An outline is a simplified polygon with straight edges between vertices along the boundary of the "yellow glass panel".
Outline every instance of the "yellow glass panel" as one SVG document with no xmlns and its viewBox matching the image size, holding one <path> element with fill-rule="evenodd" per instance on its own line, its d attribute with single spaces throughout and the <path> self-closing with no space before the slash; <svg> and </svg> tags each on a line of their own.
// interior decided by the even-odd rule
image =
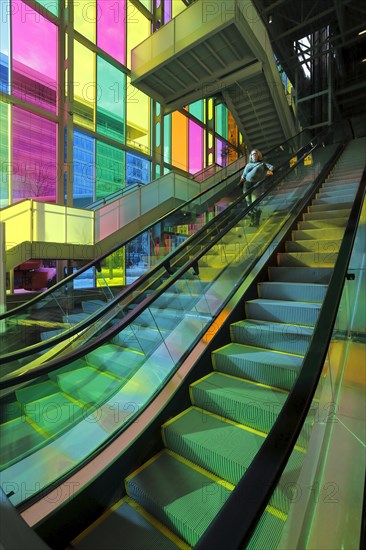
<svg viewBox="0 0 366 550">
<path fill-rule="evenodd" d="M 127 10 L 127 67 L 131 69 L 131 50 L 150 36 L 150 30 L 151 28 L 149 20 L 140 13 L 136 7 L 129 2 L 128 1 Z"/>
<path fill-rule="evenodd" d="M 96 90 L 95 67 L 95 54 L 75 40 L 74 49 L 74 121 L 82 126 L 92 130 L 95 130 L 95 108 Z"/>
<path fill-rule="evenodd" d="M 182 0 L 173 0 L 172 3 L 172 17 L 174 17 L 180 13 L 185 9 L 186 9 L 186 5 L 184 4 Z"/>
<path fill-rule="evenodd" d="M 208 120 L 212 120 L 213 116 L 213 101 L 214 100 L 210 99 L 208 101 Z"/>
<path fill-rule="evenodd" d="M 81 0 L 74 2 L 74 28 L 85 37 L 94 43 L 96 42 L 96 23 L 97 19 L 96 6 L 96 0 Z"/>
<path fill-rule="evenodd" d="M 179 112 L 172 112 L 172 164 L 177 167 L 183 170 L 188 171 L 188 120 L 186 116 Z"/>
<path fill-rule="evenodd" d="M 126 107 L 127 115 L 126 143 L 131 146 L 146 153 L 150 154 L 150 98 L 145 94 L 133 86 L 129 77 L 127 77 Z"/>
</svg>

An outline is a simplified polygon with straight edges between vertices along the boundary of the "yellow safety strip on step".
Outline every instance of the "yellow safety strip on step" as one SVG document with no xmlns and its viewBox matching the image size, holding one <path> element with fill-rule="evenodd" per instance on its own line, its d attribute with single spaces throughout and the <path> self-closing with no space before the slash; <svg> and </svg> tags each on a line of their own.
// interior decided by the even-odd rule
<svg viewBox="0 0 366 550">
<path fill-rule="evenodd" d="M 242 346 L 246 348 L 250 348 L 254 350 L 258 350 L 278 354 L 282 354 L 282 355 L 299 357 L 303 358 L 305 356 L 303 355 L 291 353 L 275 350 L 264 348 L 263 348 L 256 346 L 251 346 L 246 344 L 242 344 L 234 342 L 231 342 L 231 343 L 223 346 L 212 352 L 213 356 L 214 357 L 215 357 L 215 353 L 220 352 L 218 351 L 223 350 L 233 344 L 238 346 Z M 315 303 L 316 305 L 320 305 L 320 303 L 316 302 Z M 290 322 L 285 324 L 291 326 Z M 306 303 L 312 303 L 310 302 L 303 302 Z M 243 355 L 245 355 L 244 352 Z M 292 325 L 295 326 L 297 325 Z M 310 328 L 312 327 L 307 327 Z"/>
<path fill-rule="evenodd" d="M 218 477 L 210 472 L 204 469 L 183 457 L 168 449 L 166 449 L 165 452 L 177 460 L 194 470 L 215 482 L 216 483 L 231 491 L 236 487 L 227 481 L 223 480 L 224 479 Z"/>
<path fill-rule="evenodd" d="M 176 546 L 182 550 L 191 550 L 191 547 L 171 531 L 164 525 L 155 518 L 142 507 L 135 501 L 128 496 L 125 500 L 127 504 L 128 504 L 134 509 L 145 519 L 154 527 L 159 531 L 167 538 L 173 542 Z"/>
<path fill-rule="evenodd" d="M 216 372 L 222 376 L 226 377 L 243 382 L 243 381 L 247 384 L 249 384 L 274 391 L 276 391 L 280 393 L 289 394 L 289 391 L 287 390 L 262 383 L 256 382 L 248 379 L 225 373 L 218 371 Z M 207 377 L 212 375 L 212 373 L 193 383 L 192 386 L 199 383 L 202 380 Z"/>
<path fill-rule="evenodd" d="M 265 433 L 255 429 L 249 427 L 238 422 L 232 420 L 226 417 L 221 416 L 196 406 L 192 406 L 191 408 L 201 413 L 212 417 L 217 419 L 221 421 L 232 425 L 243 430 L 257 435 L 263 438 L 264 439 L 269 435 Z"/>
<path fill-rule="evenodd" d="M 72 545 L 78 543 L 90 533 L 108 517 L 115 510 L 125 501 L 126 501 L 126 495 L 110 508 L 107 510 L 90 525 L 72 541 Z"/>
<path fill-rule="evenodd" d="M 53 438 L 54 436 L 55 435 L 45 430 L 40 426 L 33 422 L 29 417 L 25 415 L 25 419 L 28 424 L 44 438 L 47 439 Z"/>
<path fill-rule="evenodd" d="M 261 437 L 264 439 L 268 436 L 268 434 L 232 420 L 226 417 L 221 416 L 196 406 L 189 407 L 202 413 L 213 417 L 224 422 L 232 425 L 245 431 L 252 433 Z M 295 445 L 293 449 L 299 451 L 297 452 L 305 453 L 306 451 L 304 448 L 297 445 Z"/>
<path fill-rule="evenodd" d="M 287 519 L 287 514 L 284 513 L 270 505 L 269 504 L 266 508 L 266 511 L 272 515 L 276 517 L 285 522 Z"/>
</svg>

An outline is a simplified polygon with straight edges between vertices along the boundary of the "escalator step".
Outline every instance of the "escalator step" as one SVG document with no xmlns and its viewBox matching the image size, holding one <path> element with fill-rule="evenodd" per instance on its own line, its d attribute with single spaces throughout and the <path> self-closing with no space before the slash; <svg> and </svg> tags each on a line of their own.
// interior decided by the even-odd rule
<svg viewBox="0 0 366 550">
<path fill-rule="evenodd" d="M 274 266 L 268 268 L 269 278 L 272 281 L 304 282 L 312 283 L 329 284 L 333 271 L 333 268 L 313 267 L 284 267 Z"/>
<path fill-rule="evenodd" d="M 105 344 L 86 355 L 86 360 L 89 365 L 102 372 L 106 373 L 110 373 L 119 378 L 122 379 L 128 378 L 133 371 L 141 365 L 143 364 L 146 359 L 145 354 L 136 350 L 125 348 L 112 344 Z"/>
<path fill-rule="evenodd" d="M 264 299 L 277 300 L 313 302 L 322 302 L 325 296 L 327 289 L 327 285 L 304 283 L 272 282 L 262 282 L 258 284 L 258 296 Z"/>
<path fill-rule="evenodd" d="M 119 502 L 103 516 L 90 526 L 90 528 L 79 537 L 72 542 L 72 548 L 79 550 L 93 550 L 107 548 L 117 548 L 121 550 L 189 550 L 189 546 L 170 532 L 150 516 L 130 499 L 126 498 Z"/>
<path fill-rule="evenodd" d="M 320 211 L 324 212 L 328 211 L 329 212 L 333 211 L 335 216 L 338 210 L 351 209 L 353 204 L 352 200 L 345 202 L 340 202 L 336 204 L 328 205 L 330 204 L 313 204 L 308 207 L 308 211 L 311 212 L 320 212 Z"/>
<path fill-rule="evenodd" d="M 246 318 L 285 323 L 291 323 L 306 326 L 314 326 L 317 320 L 321 307 L 321 303 L 314 303 L 295 301 L 290 301 L 259 299 L 256 299 L 245 302 Z"/>
<path fill-rule="evenodd" d="M 236 485 L 248 468 L 265 440 L 265 434 L 248 430 L 245 426 L 217 416 L 195 407 L 191 407 L 176 417 L 167 422 L 162 428 L 164 442 L 169 449 L 206 470 L 231 483 Z M 296 449 L 292 454 L 284 480 L 285 486 L 291 483 L 296 483 L 304 455 Z M 290 502 L 279 485 L 273 496 L 273 506 L 283 512 L 288 512 Z"/>
<path fill-rule="evenodd" d="M 274 322 L 269 322 L 261 320 L 248 318 L 248 319 L 231 324 L 230 329 L 231 340 L 234 342 L 262 348 L 270 349 L 292 354 L 305 355 L 311 340 L 313 333 L 313 328 L 299 325 Z"/>
<path fill-rule="evenodd" d="M 0 425 L 1 453 L 0 467 L 2 468 L 9 467 L 12 463 L 21 461 L 22 457 L 32 452 L 39 446 L 43 445 L 46 439 L 46 435 L 39 431 L 29 423 L 23 414 L 23 416 Z"/>
<path fill-rule="evenodd" d="M 290 253 L 295 252 L 311 252 L 315 254 L 319 252 L 323 252 L 332 253 L 332 252 L 339 253 L 340 245 L 341 247 L 342 240 L 330 239 L 315 240 L 311 240 L 307 239 L 299 240 L 287 241 L 285 244 L 285 248 L 286 252 Z"/>
<path fill-rule="evenodd" d="M 278 253 L 277 256 L 279 266 L 298 267 L 304 266 L 311 267 L 333 267 L 336 261 L 338 255 L 337 252 L 330 251 L 332 252 L 305 252 L 283 253 Z"/>
<path fill-rule="evenodd" d="M 30 418 L 34 425 L 38 426 L 43 430 L 50 434 L 55 435 L 63 429 L 68 428 L 83 418 L 83 416 L 86 412 L 84 405 L 70 398 L 61 392 L 57 393 L 39 400 L 27 403 L 24 407 L 25 414 Z"/>
<path fill-rule="evenodd" d="M 217 371 L 249 380 L 283 389 L 289 390 L 292 386 L 297 376 L 302 364 L 303 360 L 302 356 L 288 354 L 240 344 L 232 343 L 214 351 L 212 355 L 213 368 Z"/>
<path fill-rule="evenodd" d="M 264 433 L 268 433 L 277 417 L 289 393 L 272 387 L 253 383 L 243 379 L 218 372 L 213 372 L 190 385 L 191 402 L 196 406 Z"/>
<path fill-rule="evenodd" d="M 323 240 L 332 239 L 338 240 L 342 239 L 344 234 L 345 228 L 343 227 L 335 227 L 331 228 L 310 229 L 298 230 L 294 230 L 292 233 L 292 239 L 295 241 L 310 240 L 319 241 Z"/>
<path fill-rule="evenodd" d="M 316 219 L 303 221 L 299 221 L 297 225 L 298 225 L 298 230 L 317 229 L 327 228 L 340 227 L 345 228 L 349 217 L 342 217 L 338 218 L 330 216 L 329 219 Z"/>
<path fill-rule="evenodd" d="M 57 376 L 58 384 L 61 389 L 75 399 L 93 405 L 100 404 L 112 396 L 119 390 L 123 383 L 122 379 L 118 379 L 108 374 L 99 372 L 95 369 L 91 367 L 85 367 L 83 368 L 67 372 Z"/>
<path fill-rule="evenodd" d="M 168 451 L 162 451 L 125 480 L 128 495 L 138 502 L 144 509 L 177 535 L 192 546 L 197 543 L 199 539 L 213 520 L 232 491 L 233 487 L 176 455 Z"/>
</svg>

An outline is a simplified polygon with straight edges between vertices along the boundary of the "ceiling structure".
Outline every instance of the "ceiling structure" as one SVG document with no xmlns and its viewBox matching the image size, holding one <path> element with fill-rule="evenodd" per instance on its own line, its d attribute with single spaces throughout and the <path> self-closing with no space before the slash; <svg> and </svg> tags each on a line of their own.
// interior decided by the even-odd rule
<svg viewBox="0 0 366 550">
<path fill-rule="evenodd" d="M 268 31 L 273 49 L 280 64 L 296 90 L 298 114 L 303 126 L 318 125 L 343 119 L 357 119 L 366 115 L 366 2 L 362 0 L 252 0 Z M 303 64 L 301 64 L 298 55 L 301 51 Z M 298 52 L 294 49 L 297 42 Z"/>
</svg>

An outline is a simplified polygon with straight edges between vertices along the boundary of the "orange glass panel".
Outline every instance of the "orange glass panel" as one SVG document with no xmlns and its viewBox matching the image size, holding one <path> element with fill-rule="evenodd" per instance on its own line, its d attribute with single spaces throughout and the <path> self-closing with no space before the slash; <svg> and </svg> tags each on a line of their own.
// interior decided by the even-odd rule
<svg viewBox="0 0 366 550">
<path fill-rule="evenodd" d="M 181 113 L 175 112 L 172 115 L 172 164 L 177 167 L 188 172 L 188 118 Z"/>
</svg>

